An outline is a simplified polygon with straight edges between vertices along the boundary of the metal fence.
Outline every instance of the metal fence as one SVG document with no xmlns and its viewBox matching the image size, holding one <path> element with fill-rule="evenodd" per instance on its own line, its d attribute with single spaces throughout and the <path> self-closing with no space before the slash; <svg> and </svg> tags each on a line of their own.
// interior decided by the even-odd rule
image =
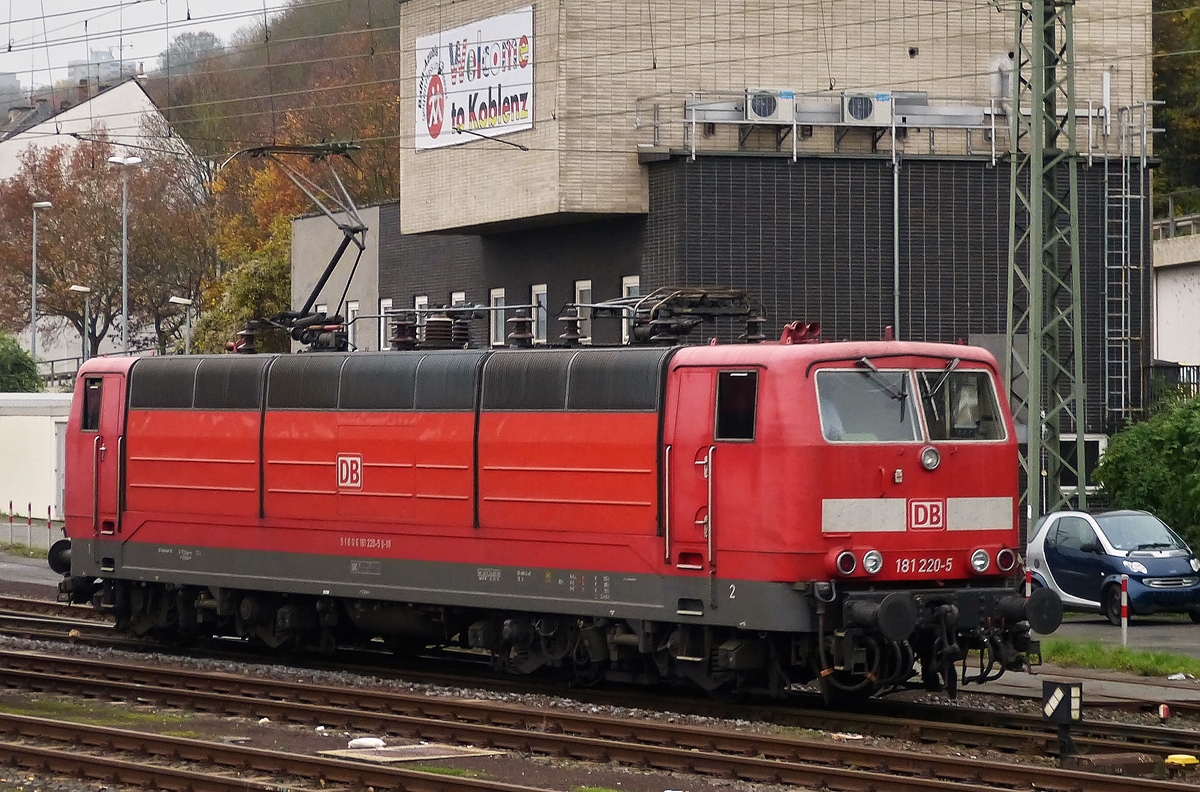
<svg viewBox="0 0 1200 792">
<path fill-rule="evenodd" d="M 1156 240 L 1181 236 L 1189 236 L 1200 232 L 1200 214 L 1190 214 L 1170 217 L 1153 221 L 1151 231 L 1152 239 Z"/>
<path fill-rule="evenodd" d="M 1152 414 L 1161 403 L 1184 398 L 1192 398 L 1200 396 L 1200 366 L 1169 363 L 1156 363 L 1151 370 L 1149 409 Z"/>
</svg>

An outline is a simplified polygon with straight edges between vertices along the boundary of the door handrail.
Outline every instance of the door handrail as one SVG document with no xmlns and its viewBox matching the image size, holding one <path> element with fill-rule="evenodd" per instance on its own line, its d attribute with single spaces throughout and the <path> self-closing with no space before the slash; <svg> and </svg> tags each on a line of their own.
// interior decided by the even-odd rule
<svg viewBox="0 0 1200 792">
<path fill-rule="evenodd" d="M 102 448 L 101 444 L 101 438 L 99 434 L 94 437 L 93 446 L 93 476 L 92 499 L 93 533 L 99 533 L 99 478 Z"/>
<path fill-rule="evenodd" d="M 671 559 L 670 536 L 671 527 L 670 512 L 671 503 L 670 498 L 670 463 L 671 445 L 667 444 L 664 449 L 664 486 L 663 491 L 664 513 L 664 559 L 668 564 Z"/>
</svg>

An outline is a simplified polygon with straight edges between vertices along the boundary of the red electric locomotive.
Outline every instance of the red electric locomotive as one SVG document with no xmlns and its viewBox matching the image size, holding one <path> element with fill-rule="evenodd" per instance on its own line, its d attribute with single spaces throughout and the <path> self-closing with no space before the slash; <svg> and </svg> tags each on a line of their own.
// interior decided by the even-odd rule
<svg viewBox="0 0 1200 792">
<path fill-rule="evenodd" d="M 1005 583 L 1018 562 L 1016 437 L 991 354 L 970 346 L 903 342 L 790 343 L 800 335 L 786 330 L 780 344 L 333 353 L 95 359 L 79 371 L 67 439 L 66 542 L 51 554 L 66 597 L 114 610 L 120 626 L 140 635 L 245 635 L 272 645 L 330 647 L 380 638 L 399 648 L 456 644 L 488 651 L 499 668 L 519 674 L 556 666 L 587 680 L 689 680 L 709 689 L 736 687 L 786 691 L 791 685 L 819 679 L 827 693 L 868 694 L 913 680 L 953 690 L 959 680 L 984 681 L 1037 655 L 1029 630 L 1052 632 L 1061 618 L 1061 603 L 1046 589 L 1025 600 Z M 969 650 L 978 650 L 979 671 L 957 666 Z"/>
</svg>

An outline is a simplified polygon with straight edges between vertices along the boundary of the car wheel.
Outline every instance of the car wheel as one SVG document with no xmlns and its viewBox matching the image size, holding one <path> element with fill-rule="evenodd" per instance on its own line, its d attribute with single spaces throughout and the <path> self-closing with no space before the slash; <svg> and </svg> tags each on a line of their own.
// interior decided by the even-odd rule
<svg viewBox="0 0 1200 792">
<path fill-rule="evenodd" d="M 1119 587 L 1115 586 L 1110 586 L 1104 590 L 1102 597 L 1102 609 L 1104 614 L 1112 625 L 1117 626 L 1121 625 L 1121 591 Z"/>
</svg>

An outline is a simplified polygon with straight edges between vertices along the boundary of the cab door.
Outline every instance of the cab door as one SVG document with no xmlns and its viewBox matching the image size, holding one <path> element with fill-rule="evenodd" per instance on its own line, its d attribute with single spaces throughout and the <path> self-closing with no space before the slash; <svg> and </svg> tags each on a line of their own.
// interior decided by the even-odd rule
<svg viewBox="0 0 1200 792">
<path fill-rule="evenodd" d="M 718 542 L 721 532 L 742 521 L 742 516 L 732 513 L 730 506 L 749 493 L 736 493 L 730 488 L 741 487 L 739 471 L 744 470 L 748 461 L 744 452 L 755 441 L 758 377 L 757 369 L 689 367 L 676 370 L 673 410 L 665 425 L 668 496 L 666 543 L 666 561 L 680 570 L 705 570 L 714 575 L 718 564 Z"/>
<path fill-rule="evenodd" d="M 93 376 L 86 376 L 82 388 L 82 405 L 79 431 L 83 442 L 77 444 L 76 467 L 82 472 L 84 487 L 90 486 L 91 519 L 92 533 L 97 537 L 110 536 L 120 532 L 120 514 L 122 506 L 123 411 L 125 378 L 118 374 L 98 374 Z"/>
<path fill-rule="evenodd" d="M 716 466 L 713 429 L 716 369 L 699 367 L 678 369 L 675 373 L 676 388 L 673 395 L 673 415 L 664 428 L 666 445 L 664 451 L 667 505 L 665 538 L 666 562 L 680 570 L 703 571 L 715 566 L 712 503 L 715 481 L 713 476 Z"/>
</svg>

